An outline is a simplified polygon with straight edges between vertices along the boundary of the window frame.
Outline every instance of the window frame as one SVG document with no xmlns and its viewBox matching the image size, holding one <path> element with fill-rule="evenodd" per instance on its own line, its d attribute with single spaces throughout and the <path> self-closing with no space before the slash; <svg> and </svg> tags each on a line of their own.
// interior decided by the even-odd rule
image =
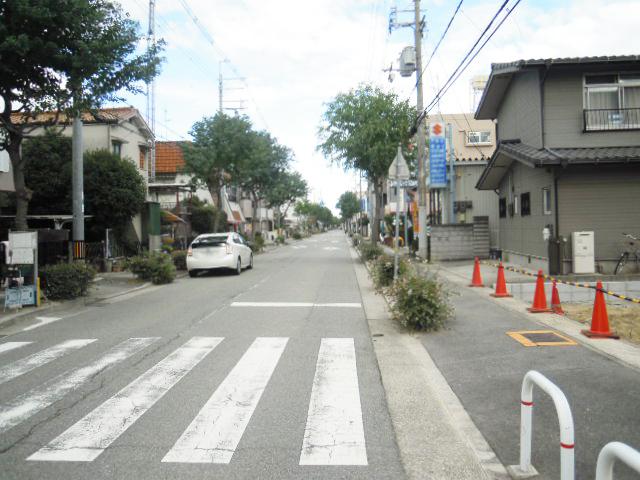
<svg viewBox="0 0 640 480">
<path fill-rule="evenodd" d="M 119 140 L 112 140 L 111 143 L 111 152 L 119 158 L 122 158 L 122 149 L 124 142 L 123 142 Z"/>
<path fill-rule="evenodd" d="M 520 194 L 521 217 L 522 216 L 530 216 L 531 214 L 531 197 L 530 192 L 524 192 Z"/>
<path fill-rule="evenodd" d="M 499 218 L 506 218 L 507 216 L 507 199 L 506 197 L 502 197 L 500 198 L 499 199 Z"/>
<path fill-rule="evenodd" d="M 492 131 L 482 130 L 469 130 L 465 132 L 465 146 L 474 146 L 493 145 L 492 135 Z M 473 141 L 469 138 L 471 134 L 477 134 L 478 137 L 478 141 Z M 487 134 L 489 140 L 482 141 L 482 135 Z"/>
</svg>

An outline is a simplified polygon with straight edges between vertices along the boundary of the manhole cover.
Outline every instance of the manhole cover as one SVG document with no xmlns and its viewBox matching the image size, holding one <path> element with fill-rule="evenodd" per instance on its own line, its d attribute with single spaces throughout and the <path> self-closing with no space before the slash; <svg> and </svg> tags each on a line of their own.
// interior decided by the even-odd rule
<svg viewBox="0 0 640 480">
<path fill-rule="evenodd" d="M 534 331 L 518 331 L 506 332 L 506 334 L 526 347 L 543 346 L 571 346 L 578 345 L 578 343 L 571 339 L 555 331 L 549 330 L 538 330 Z"/>
</svg>

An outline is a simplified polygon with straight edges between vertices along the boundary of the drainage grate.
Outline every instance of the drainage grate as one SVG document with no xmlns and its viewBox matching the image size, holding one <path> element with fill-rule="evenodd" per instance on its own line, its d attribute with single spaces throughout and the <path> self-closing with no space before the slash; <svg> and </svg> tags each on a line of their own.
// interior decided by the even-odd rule
<svg viewBox="0 0 640 480">
<path fill-rule="evenodd" d="M 506 334 L 526 347 L 545 346 L 574 346 L 579 344 L 571 339 L 555 331 L 549 330 L 536 330 L 534 331 L 518 331 L 506 332 Z"/>
</svg>

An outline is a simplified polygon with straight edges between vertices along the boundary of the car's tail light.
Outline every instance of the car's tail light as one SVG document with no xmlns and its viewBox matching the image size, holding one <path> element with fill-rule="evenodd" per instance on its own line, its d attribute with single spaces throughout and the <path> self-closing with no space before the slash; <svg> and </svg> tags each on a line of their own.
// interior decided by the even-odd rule
<svg viewBox="0 0 640 480">
<path fill-rule="evenodd" d="M 187 256 L 191 256 L 193 255 L 193 251 L 191 247 L 189 247 L 187 251 Z"/>
<path fill-rule="evenodd" d="M 225 243 L 226 250 L 226 254 L 233 254 L 232 247 L 229 243 Z"/>
</svg>

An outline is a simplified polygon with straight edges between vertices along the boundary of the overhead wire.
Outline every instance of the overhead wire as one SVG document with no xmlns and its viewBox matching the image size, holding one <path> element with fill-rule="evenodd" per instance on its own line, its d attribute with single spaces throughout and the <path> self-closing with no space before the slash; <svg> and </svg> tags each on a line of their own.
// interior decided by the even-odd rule
<svg viewBox="0 0 640 480">
<path fill-rule="evenodd" d="M 496 13 L 492 18 L 474 44 L 452 73 L 445 83 L 440 89 L 429 103 L 419 115 L 416 122 L 419 123 L 446 93 L 468 67 L 477 56 L 483 48 L 498 30 L 522 0 L 517 0 L 515 4 L 509 9 L 507 9 L 507 13 L 480 46 L 475 50 L 500 14 L 506 7 L 510 0 L 505 0 Z"/>
</svg>

